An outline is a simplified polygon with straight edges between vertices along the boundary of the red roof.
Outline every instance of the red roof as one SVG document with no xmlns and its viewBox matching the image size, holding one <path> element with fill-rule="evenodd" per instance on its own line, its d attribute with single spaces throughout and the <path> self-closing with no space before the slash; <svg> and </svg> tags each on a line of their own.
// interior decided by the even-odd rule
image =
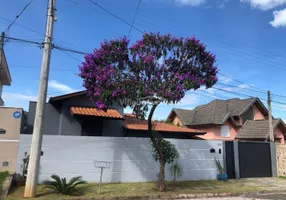
<svg viewBox="0 0 286 200">
<path fill-rule="evenodd" d="M 72 115 L 85 115 L 92 116 L 103 117 L 119 119 L 124 119 L 123 117 L 117 110 L 113 109 L 107 109 L 107 111 L 97 109 L 93 107 L 86 107 L 72 106 L 70 109 Z"/>
<path fill-rule="evenodd" d="M 180 127 L 166 123 L 162 122 L 153 122 L 153 126 L 154 130 L 158 131 L 171 132 L 178 132 L 183 133 L 183 132 L 187 133 L 191 133 L 204 134 L 205 132 L 200 131 L 196 129 L 190 128 Z M 143 130 L 147 131 L 148 129 L 148 122 L 147 120 L 143 120 L 136 118 L 135 117 L 131 115 L 131 118 L 129 115 L 131 114 L 127 114 L 126 116 L 125 114 L 125 128 L 129 129 L 130 130 Z"/>
</svg>

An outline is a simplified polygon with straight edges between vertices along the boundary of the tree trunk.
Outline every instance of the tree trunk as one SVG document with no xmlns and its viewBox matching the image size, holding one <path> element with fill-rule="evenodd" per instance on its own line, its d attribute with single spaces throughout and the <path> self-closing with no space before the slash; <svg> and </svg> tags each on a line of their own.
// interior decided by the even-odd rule
<svg viewBox="0 0 286 200">
<path fill-rule="evenodd" d="M 161 159 L 160 157 L 160 170 L 159 174 L 158 187 L 160 191 L 164 191 L 166 186 L 165 185 L 165 163 L 164 159 Z"/>
<path fill-rule="evenodd" d="M 153 133 L 152 132 L 152 117 L 156 108 L 159 105 L 157 104 L 153 104 L 148 117 L 148 132 L 150 136 L 151 141 L 154 145 L 155 148 L 159 155 L 160 170 L 159 173 L 158 187 L 160 191 L 164 191 L 166 186 L 165 185 L 165 162 L 164 155 L 160 148 L 160 146 L 157 142 L 157 141 L 154 137 Z"/>
</svg>

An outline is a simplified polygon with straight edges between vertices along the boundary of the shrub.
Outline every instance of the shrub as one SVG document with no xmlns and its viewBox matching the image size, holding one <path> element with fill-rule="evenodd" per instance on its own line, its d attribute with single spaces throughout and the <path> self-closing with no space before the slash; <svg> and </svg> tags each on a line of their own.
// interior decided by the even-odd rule
<svg viewBox="0 0 286 200">
<path fill-rule="evenodd" d="M 224 174 L 224 169 L 221 164 L 220 161 L 215 158 L 214 157 L 216 164 L 217 169 L 219 173 L 220 174 Z"/>
<path fill-rule="evenodd" d="M 29 160 L 29 155 L 26 151 L 23 159 L 22 160 L 21 171 L 22 175 L 21 173 L 21 178 L 26 178 L 28 168 Z"/>
<path fill-rule="evenodd" d="M 45 183 L 47 188 L 50 188 L 56 191 L 61 194 L 69 195 L 70 194 L 74 191 L 75 191 L 76 187 L 77 186 L 81 184 L 86 184 L 86 181 L 83 181 L 81 176 L 73 177 L 68 183 L 66 179 L 67 178 L 61 178 L 57 175 L 52 175 L 51 178 L 55 180 L 53 181 L 46 181 Z"/>
<path fill-rule="evenodd" d="M 178 161 L 177 159 L 176 161 L 171 164 L 170 169 L 171 177 L 172 175 L 173 179 L 174 183 L 177 179 L 178 178 L 182 176 L 183 172 L 183 171 L 182 167 Z"/>
</svg>

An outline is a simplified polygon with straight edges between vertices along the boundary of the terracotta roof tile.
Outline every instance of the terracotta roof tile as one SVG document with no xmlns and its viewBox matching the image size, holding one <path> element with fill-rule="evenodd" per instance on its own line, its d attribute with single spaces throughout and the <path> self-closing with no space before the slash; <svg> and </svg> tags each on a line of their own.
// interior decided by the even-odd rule
<svg viewBox="0 0 286 200">
<path fill-rule="evenodd" d="M 105 117 L 109 118 L 124 119 L 123 117 L 117 110 L 113 109 L 109 109 L 106 111 L 100 110 L 93 107 L 84 107 L 72 106 L 70 109 L 72 115 L 85 115 L 92 116 Z"/>
<path fill-rule="evenodd" d="M 205 132 L 200 131 L 196 129 L 181 127 L 177 127 L 179 126 L 172 125 L 162 122 L 153 122 L 154 128 L 157 131 L 176 132 L 180 132 L 180 133 L 184 132 L 187 133 L 191 133 L 204 134 Z M 148 130 L 148 124 L 147 120 L 142 120 L 137 118 L 131 117 L 125 115 L 125 126 L 127 129 L 134 130 Z"/>
</svg>

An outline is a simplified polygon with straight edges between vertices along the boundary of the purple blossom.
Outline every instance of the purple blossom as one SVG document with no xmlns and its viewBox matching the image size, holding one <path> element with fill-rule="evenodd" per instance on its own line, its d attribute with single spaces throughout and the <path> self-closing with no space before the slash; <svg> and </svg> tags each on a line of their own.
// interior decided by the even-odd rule
<svg viewBox="0 0 286 200">
<path fill-rule="evenodd" d="M 106 40 L 101 43 L 99 48 L 90 53 L 85 55 L 85 60 L 79 67 L 80 75 L 84 82 L 83 85 L 87 90 L 87 94 L 91 100 L 95 102 L 97 108 L 101 109 L 105 109 L 114 102 L 120 100 L 120 98 L 132 98 L 135 94 L 140 97 L 148 95 L 155 95 L 158 97 L 163 98 L 166 102 L 179 101 L 184 97 L 186 92 L 191 89 L 196 89 L 203 85 L 210 87 L 217 82 L 217 76 L 218 70 L 215 65 L 216 59 L 215 55 L 206 50 L 206 45 L 202 44 L 196 37 L 186 38 L 176 38 L 170 34 L 166 35 L 162 35 L 159 33 L 146 33 L 141 40 L 139 40 L 129 47 L 129 40 L 125 37 L 108 41 Z M 197 59 L 198 66 L 187 65 L 187 62 L 176 55 L 178 53 L 183 53 L 191 55 L 198 55 Z M 164 65 L 159 62 L 159 58 L 165 55 L 163 50 L 167 48 L 167 52 Z"/>
</svg>

